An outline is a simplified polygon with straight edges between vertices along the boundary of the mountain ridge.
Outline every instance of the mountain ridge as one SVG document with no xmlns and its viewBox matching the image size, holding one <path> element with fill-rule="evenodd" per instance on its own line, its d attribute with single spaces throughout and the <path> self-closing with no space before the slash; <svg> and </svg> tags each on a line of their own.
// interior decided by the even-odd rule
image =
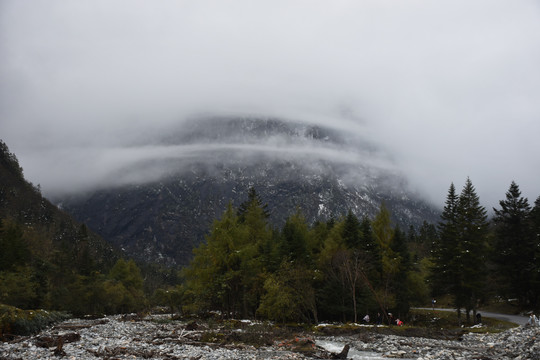
<svg viewBox="0 0 540 360">
<path fill-rule="evenodd" d="M 271 225 L 280 227 L 290 215 L 300 209 L 310 224 L 346 214 L 350 210 L 359 217 L 373 217 L 384 202 L 392 214 L 394 222 L 405 228 L 411 225 L 419 227 L 425 219 L 430 223 L 436 220 L 438 213 L 432 206 L 408 190 L 406 180 L 391 169 L 379 168 L 360 162 L 353 167 L 348 159 L 333 161 L 333 157 L 317 157 L 321 145 L 343 155 L 366 152 L 377 156 L 368 141 L 357 143 L 332 129 L 298 123 L 286 123 L 273 119 L 210 119 L 205 121 L 188 123 L 181 131 L 181 137 L 171 132 L 165 141 L 156 143 L 182 146 L 189 144 L 213 144 L 219 149 L 221 144 L 274 144 L 277 150 L 284 150 L 285 155 L 279 156 L 262 151 L 247 154 L 232 150 L 205 151 L 203 160 L 195 156 L 186 162 L 182 157 L 161 160 L 167 174 L 157 181 L 97 190 L 85 195 L 65 197 L 58 200 L 65 209 L 113 244 L 123 249 L 128 255 L 140 260 L 155 261 L 169 265 L 188 265 L 193 248 L 203 241 L 214 219 L 220 218 L 228 203 L 238 206 L 246 200 L 249 189 L 253 187 L 268 206 Z M 302 154 L 288 154 L 286 150 L 297 145 L 303 148 Z"/>
</svg>

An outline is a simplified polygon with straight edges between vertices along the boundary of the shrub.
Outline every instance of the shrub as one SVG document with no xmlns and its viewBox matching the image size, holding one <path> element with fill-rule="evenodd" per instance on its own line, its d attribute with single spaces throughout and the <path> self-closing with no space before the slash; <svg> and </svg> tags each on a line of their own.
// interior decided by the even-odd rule
<svg viewBox="0 0 540 360">
<path fill-rule="evenodd" d="M 40 310 L 22 310 L 11 306 L 0 304 L 0 339 L 4 340 L 10 336 L 15 335 L 27 335 L 34 334 L 40 331 L 44 328 L 56 322 L 69 318 L 69 314 L 63 312 Z"/>
</svg>

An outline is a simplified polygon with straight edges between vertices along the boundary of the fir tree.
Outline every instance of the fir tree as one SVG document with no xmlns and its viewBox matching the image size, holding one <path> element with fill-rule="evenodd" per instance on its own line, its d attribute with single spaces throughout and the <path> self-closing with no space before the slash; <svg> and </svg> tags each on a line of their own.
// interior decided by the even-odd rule
<svg viewBox="0 0 540 360">
<path fill-rule="evenodd" d="M 405 316 L 409 311 L 412 298 L 411 285 L 409 279 L 409 275 L 412 269 L 411 257 L 405 239 L 405 234 L 397 226 L 394 231 L 394 235 L 391 243 L 391 247 L 394 253 L 398 256 L 399 262 L 399 270 L 396 275 L 393 288 L 396 296 L 396 309 L 399 317 Z"/>
<path fill-rule="evenodd" d="M 281 250 L 282 260 L 297 262 L 304 264 L 308 264 L 310 260 L 310 256 L 308 246 L 308 228 L 304 217 L 299 210 L 295 214 L 288 218 L 282 230 Z"/>
<path fill-rule="evenodd" d="M 504 200 L 499 201 L 500 209 L 494 209 L 495 215 L 494 219 L 495 227 L 495 260 L 497 267 L 498 283 L 501 284 L 503 293 L 507 298 L 516 297 L 522 306 L 529 305 L 532 299 L 530 293 L 533 283 L 534 270 L 535 265 L 534 258 L 534 244 L 528 220 L 531 210 L 527 199 L 522 197 L 518 185 L 512 182 Z"/>
<path fill-rule="evenodd" d="M 540 299 L 540 195 L 536 200 L 533 208 L 530 214 L 529 221 L 531 232 L 531 239 L 534 249 L 534 266 L 532 270 L 533 276 L 532 280 L 533 282 L 531 289 L 532 304 L 531 308 L 538 308 Z"/>
<path fill-rule="evenodd" d="M 346 244 L 350 248 L 357 248 L 360 244 L 360 223 L 357 217 L 353 214 L 351 210 L 349 210 L 347 215 L 345 219 L 342 236 Z"/>
<path fill-rule="evenodd" d="M 254 187 L 250 187 L 248 191 L 248 199 L 239 206 L 238 209 L 237 214 L 241 223 L 245 220 L 245 215 L 248 211 L 250 207 L 257 207 L 261 208 L 263 216 L 267 219 L 269 218 L 269 213 L 267 209 L 268 205 L 263 203 L 259 195 L 256 191 Z"/>
<path fill-rule="evenodd" d="M 444 208 L 441 216 L 441 220 L 438 225 L 440 235 L 433 244 L 432 255 L 433 266 L 430 279 L 434 295 L 449 293 L 453 292 L 452 283 L 459 274 L 453 274 L 457 271 L 455 261 L 456 247 L 458 238 L 457 231 L 457 212 L 458 198 L 454 184 L 452 183 L 449 188 Z"/>
<path fill-rule="evenodd" d="M 456 285 L 454 294 L 456 301 L 455 305 L 458 311 L 462 304 L 465 308 L 468 322 L 469 322 L 469 312 L 471 309 L 476 317 L 476 310 L 479 302 L 484 295 L 485 283 L 487 276 L 486 258 L 487 250 L 487 230 L 488 226 L 486 209 L 480 203 L 479 198 L 473 185 L 468 177 L 466 183 L 460 195 L 457 208 L 458 218 L 458 240 L 454 264 L 455 265 L 459 263 Z"/>
<path fill-rule="evenodd" d="M 381 277 L 382 295 L 380 299 L 381 304 L 381 308 L 387 309 L 392 308 L 395 304 L 395 297 L 392 288 L 396 274 L 399 272 L 399 260 L 395 253 L 391 247 L 391 243 L 394 236 L 394 230 L 391 225 L 390 214 L 384 203 L 382 203 L 379 211 L 374 220 L 372 225 L 373 229 L 373 233 L 379 247 L 381 254 Z"/>
<path fill-rule="evenodd" d="M 361 249 L 365 254 L 367 266 L 366 268 L 366 272 L 373 286 L 376 286 L 380 282 L 379 280 L 382 273 L 382 258 L 381 249 L 374 235 L 371 222 L 366 215 L 360 224 L 361 244 Z"/>
</svg>

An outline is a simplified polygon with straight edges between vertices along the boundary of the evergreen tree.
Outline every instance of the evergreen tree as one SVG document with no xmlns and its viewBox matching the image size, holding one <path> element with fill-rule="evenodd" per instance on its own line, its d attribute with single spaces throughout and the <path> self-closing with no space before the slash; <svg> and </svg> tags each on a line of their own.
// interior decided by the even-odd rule
<svg viewBox="0 0 540 360">
<path fill-rule="evenodd" d="M 288 218 L 282 230 L 282 239 L 280 243 L 281 253 L 281 260 L 297 262 L 304 264 L 308 264 L 311 260 L 311 258 L 308 247 L 308 228 L 304 217 L 299 210 L 295 214 Z"/>
<path fill-rule="evenodd" d="M 461 193 L 459 198 L 457 211 L 458 215 L 458 240 L 456 252 L 456 262 L 460 262 L 456 286 L 456 291 L 454 294 L 456 301 L 455 306 L 459 310 L 462 304 L 465 308 L 468 322 L 470 322 L 469 315 L 469 311 L 472 310 L 475 317 L 476 311 L 479 301 L 483 298 L 485 289 L 485 283 L 487 276 L 486 258 L 487 252 L 487 232 L 488 226 L 486 209 L 480 203 L 479 198 L 473 185 L 468 177 L 466 183 Z"/>
<path fill-rule="evenodd" d="M 243 240 L 246 236 L 245 230 L 240 227 L 237 216 L 230 202 L 220 221 L 214 221 L 211 233 L 207 236 L 206 241 L 194 250 L 194 258 L 185 272 L 187 280 L 187 296 L 192 298 L 192 303 L 197 306 L 192 311 L 220 310 L 226 316 L 230 315 L 235 316 L 239 314 L 242 304 L 242 279 L 241 268 L 242 256 L 241 252 L 244 246 Z"/>
<path fill-rule="evenodd" d="M 221 220 L 214 222 L 211 233 L 206 237 L 207 241 L 194 250 L 195 255 L 190 265 L 185 271 L 187 283 L 186 295 L 195 307 L 191 310 L 196 311 L 219 310 L 225 315 L 249 317 L 254 315 L 264 290 L 264 271 L 272 267 L 274 262 L 274 250 L 272 245 L 273 233 L 269 228 L 267 220 L 267 215 L 254 190 L 249 202 L 244 203 L 242 212 L 234 211 L 230 203 Z"/>
<path fill-rule="evenodd" d="M 349 210 L 345 219 L 342 236 L 344 240 L 346 245 L 350 248 L 357 248 L 360 244 L 360 223 L 357 217 L 353 214 L 351 210 Z"/>
<path fill-rule="evenodd" d="M 268 214 L 266 210 L 266 206 L 261 204 L 257 196 L 253 196 L 251 201 L 247 205 L 244 213 L 239 217 L 239 221 L 245 233 L 245 237 L 241 240 L 242 248 L 240 252 L 241 260 L 241 268 L 242 286 L 241 290 L 242 298 L 242 313 L 245 318 L 254 315 L 263 292 L 264 280 L 263 274 L 264 266 L 264 257 L 260 250 L 272 239 L 273 233 L 268 223 Z"/>
<path fill-rule="evenodd" d="M 388 309 L 395 306 L 395 295 L 392 290 L 396 274 L 399 272 L 399 260 L 396 254 L 391 247 L 391 243 L 394 236 L 394 230 L 391 225 L 390 214 L 384 203 L 382 203 L 379 211 L 374 220 L 372 225 L 373 229 L 373 233 L 381 252 L 381 258 L 382 268 L 381 277 L 382 295 L 380 299 L 381 304 L 381 308 Z"/>
<path fill-rule="evenodd" d="M 345 250 L 346 246 L 342 237 L 344 222 L 334 222 L 324 242 L 319 255 L 318 268 L 322 270 L 324 274 L 324 280 L 318 294 L 324 316 L 330 318 L 337 320 L 346 321 L 351 309 L 349 301 L 350 297 L 349 289 L 344 276 L 341 271 L 342 259 L 339 254 Z"/>
<path fill-rule="evenodd" d="M 318 320 L 314 282 L 316 277 L 316 273 L 302 265 L 292 263 L 284 261 L 277 272 L 268 276 L 264 283 L 264 291 L 257 313 L 268 319 L 280 322 L 292 321 L 313 322 L 317 323 Z"/>
<path fill-rule="evenodd" d="M 438 242 L 438 234 L 436 226 L 426 221 L 423 221 L 422 225 L 419 230 L 417 238 L 418 250 L 419 248 L 418 254 L 420 258 L 424 258 L 430 256 L 432 250 L 434 245 Z"/>
<path fill-rule="evenodd" d="M 433 267 L 431 272 L 430 281 L 435 295 L 454 292 L 453 283 L 459 275 L 455 256 L 457 251 L 456 247 L 458 240 L 457 228 L 458 218 L 457 214 L 458 198 L 454 184 L 451 183 L 443 211 L 441 215 L 441 220 L 438 225 L 440 235 L 433 245 L 432 256 Z"/>
<path fill-rule="evenodd" d="M 237 214 L 241 223 L 245 220 L 245 215 L 248 211 L 250 207 L 258 207 L 261 209 L 265 219 L 269 219 L 269 213 L 267 209 L 268 205 L 263 203 L 259 195 L 256 191 L 254 187 L 250 187 L 248 191 L 248 199 L 239 206 L 238 209 Z"/>
<path fill-rule="evenodd" d="M 412 266 L 411 257 L 407 245 L 404 233 L 397 226 L 394 231 L 394 235 L 391 244 L 391 249 L 397 256 L 399 260 L 399 271 L 396 273 L 393 288 L 394 293 L 395 291 L 396 303 L 396 308 L 398 316 L 402 317 L 408 314 L 412 297 L 412 287 L 410 281 L 410 273 L 412 270 Z"/>
<path fill-rule="evenodd" d="M 532 308 L 538 308 L 540 300 L 540 195 L 536 200 L 533 208 L 531 211 L 529 221 L 531 232 L 531 239 L 534 249 L 534 266 L 532 270 L 533 275 L 531 289 L 531 298 L 532 296 L 531 305 Z"/>
<path fill-rule="evenodd" d="M 468 177 L 466 183 L 458 198 L 453 183 L 450 187 L 439 225 L 440 236 L 433 249 L 433 265 L 431 279 L 433 291 L 437 294 L 449 294 L 453 296 L 453 304 L 457 310 L 458 318 L 461 323 L 461 309 L 465 308 L 468 321 L 470 309 L 476 316 L 476 310 L 479 300 L 484 296 L 485 282 L 487 274 L 486 260 L 487 244 L 487 217 L 485 208 L 481 206 L 476 191 Z"/>
<path fill-rule="evenodd" d="M 530 305 L 531 301 L 535 301 L 531 297 L 535 264 L 534 259 L 535 250 L 529 219 L 531 209 L 526 198 L 521 197 L 521 193 L 517 184 L 513 180 L 504 200 L 499 201 L 500 209 L 494 209 L 495 236 L 494 259 L 497 265 L 497 278 L 504 295 L 508 298 L 517 298 L 521 306 Z"/>
<path fill-rule="evenodd" d="M 382 272 L 382 258 L 381 249 L 374 235 L 371 222 L 367 216 L 365 216 L 360 224 L 361 248 L 365 255 L 367 264 L 366 274 L 372 286 L 374 287 L 378 285 Z"/>
<path fill-rule="evenodd" d="M 119 259 L 110 271 L 108 276 L 109 280 L 103 283 L 104 291 L 107 295 L 108 303 L 106 307 L 106 312 L 111 313 L 126 313 L 139 311 L 143 309 L 145 305 L 143 289 L 143 279 L 139 268 L 133 260 L 127 261 L 123 259 Z"/>
<path fill-rule="evenodd" d="M 15 267 L 24 265 L 28 263 L 30 259 L 30 251 L 23 237 L 23 231 L 19 225 L 6 221 L 0 221 L 0 271 L 5 270 L 13 270 Z"/>
</svg>

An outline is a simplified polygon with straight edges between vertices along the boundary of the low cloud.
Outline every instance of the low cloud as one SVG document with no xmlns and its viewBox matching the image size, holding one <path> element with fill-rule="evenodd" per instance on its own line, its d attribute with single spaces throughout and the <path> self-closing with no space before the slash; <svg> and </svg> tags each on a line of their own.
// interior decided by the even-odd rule
<svg viewBox="0 0 540 360">
<path fill-rule="evenodd" d="M 487 207 L 496 206 L 514 179 L 531 202 L 540 194 L 540 144 L 536 138 L 540 131 L 540 37 L 540 7 L 536 1 L 404 1 L 397 4 L 393 1 L 262 1 L 108 1 L 76 2 L 65 0 L 26 2 L 6 0 L 0 4 L 0 136 L 17 155 L 30 181 L 41 184 L 45 194 L 64 190 L 78 191 L 117 182 L 119 169 L 130 169 L 127 179 L 146 181 L 162 175 L 157 167 L 149 177 L 147 164 L 164 158 L 203 158 L 209 144 L 157 144 L 173 129 L 181 129 L 192 119 L 212 116 L 278 118 L 288 122 L 323 126 L 370 144 L 371 150 L 349 143 L 340 149 L 321 142 L 282 145 L 277 138 L 260 145 L 243 143 L 215 144 L 217 150 L 239 155 L 253 150 L 274 157 L 311 155 L 316 158 L 358 164 L 367 161 L 380 168 L 397 169 L 408 177 L 410 185 L 440 206 L 452 181 L 459 188 L 469 175 Z"/>
</svg>

